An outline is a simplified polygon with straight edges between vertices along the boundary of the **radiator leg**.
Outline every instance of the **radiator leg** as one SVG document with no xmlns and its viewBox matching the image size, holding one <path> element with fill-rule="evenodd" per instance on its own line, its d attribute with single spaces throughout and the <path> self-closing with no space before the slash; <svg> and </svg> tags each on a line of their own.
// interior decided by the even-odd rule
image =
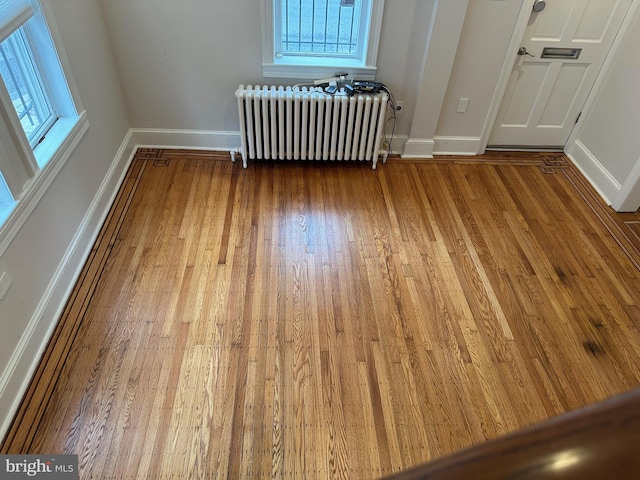
<svg viewBox="0 0 640 480">
<path fill-rule="evenodd" d="M 375 156 L 373 160 L 373 167 L 371 167 L 375 170 L 377 168 L 377 164 L 379 156 L 382 155 L 383 159 L 383 164 L 387 162 L 386 161 L 388 156 L 388 152 L 386 149 L 382 149 L 378 151 L 378 155 Z"/>
<path fill-rule="evenodd" d="M 384 149 L 380 151 L 381 156 L 382 154 L 383 160 L 383 164 L 387 164 L 386 163 L 389 153 L 387 149 Z"/>
<path fill-rule="evenodd" d="M 236 157 L 239 153 L 242 158 L 243 164 L 243 168 L 247 168 L 247 160 L 245 156 L 240 149 L 241 148 L 236 148 L 231 150 L 230 155 L 231 153 L 231 160 L 234 164 L 236 160 Z"/>
</svg>

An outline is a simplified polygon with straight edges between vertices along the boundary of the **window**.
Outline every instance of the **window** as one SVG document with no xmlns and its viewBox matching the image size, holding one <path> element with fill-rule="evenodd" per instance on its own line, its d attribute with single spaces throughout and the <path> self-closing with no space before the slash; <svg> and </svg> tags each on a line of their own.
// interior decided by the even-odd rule
<svg viewBox="0 0 640 480">
<path fill-rule="evenodd" d="M 312 79 L 329 77 L 337 73 L 348 73 L 364 80 L 371 80 L 375 78 L 377 53 L 384 6 L 384 0 L 263 0 L 263 73 L 265 77 Z"/>
<path fill-rule="evenodd" d="M 287 55 L 326 55 L 346 57 L 359 57 L 362 44 L 360 40 L 366 32 L 361 32 L 360 27 L 365 26 L 367 22 L 360 22 L 363 10 L 362 0 L 348 2 L 348 0 L 338 1 L 316 0 L 302 2 L 290 0 L 276 1 L 276 18 L 279 22 L 279 26 L 276 30 L 275 43 L 276 57 Z"/>
<path fill-rule="evenodd" d="M 0 255 L 12 236 L 24 221 L 88 128 L 86 114 L 79 109 L 80 103 L 75 91 L 75 86 L 63 68 L 64 52 L 56 48 L 45 13 L 50 8 L 48 0 L 0 0 Z"/>
<path fill-rule="evenodd" d="M 1 75 L 19 119 L 31 147 L 38 143 L 39 139 L 46 134 L 49 128 L 57 118 L 52 111 L 48 97 L 45 91 L 42 79 L 33 62 L 34 57 L 26 40 L 23 28 L 20 28 L 0 44 L 0 75 Z"/>
</svg>

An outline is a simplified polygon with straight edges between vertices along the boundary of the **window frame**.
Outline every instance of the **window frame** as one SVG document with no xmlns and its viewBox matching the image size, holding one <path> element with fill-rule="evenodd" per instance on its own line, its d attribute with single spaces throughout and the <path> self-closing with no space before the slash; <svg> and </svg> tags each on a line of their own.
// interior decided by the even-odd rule
<svg viewBox="0 0 640 480">
<path fill-rule="evenodd" d="M 80 99 L 57 28 L 49 0 L 28 0 L 35 14 L 20 25 L 29 44 L 35 65 L 41 75 L 44 87 L 57 117 L 41 142 L 33 147 L 29 143 L 4 83 L 0 82 L 0 140 L 0 172 L 5 180 L 1 190 L 5 197 L 0 198 L 0 256 L 2 255 L 74 151 L 90 127 Z M 13 199 L 7 199 L 7 191 Z"/>
<path fill-rule="evenodd" d="M 28 92 L 33 95 L 31 100 L 37 107 L 46 109 L 49 115 L 30 135 L 26 134 L 32 149 L 38 144 L 40 139 L 44 137 L 58 118 L 57 112 L 53 106 L 50 97 L 49 89 L 46 88 L 46 83 L 41 70 L 32 46 L 33 44 L 30 33 L 30 29 L 25 25 L 21 25 L 14 33 L 1 43 L 10 42 L 10 47 L 19 65 L 18 69 L 23 75 L 23 79 L 26 83 L 34 85 L 28 88 Z M 15 78 L 11 79 L 15 82 Z"/>
<path fill-rule="evenodd" d="M 382 26 L 385 0 L 370 0 L 369 14 L 369 26 L 366 37 L 363 42 L 366 47 L 360 58 L 349 58 L 338 55 L 288 55 L 277 59 L 276 52 L 276 29 L 275 25 L 276 13 L 276 2 L 281 0 L 262 0 L 262 54 L 263 58 L 262 69 L 264 78 L 286 78 L 306 80 L 326 78 L 331 77 L 337 73 L 345 73 L 361 80 L 375 80 L 377 69 L 377 59 Z"/>
</svg>

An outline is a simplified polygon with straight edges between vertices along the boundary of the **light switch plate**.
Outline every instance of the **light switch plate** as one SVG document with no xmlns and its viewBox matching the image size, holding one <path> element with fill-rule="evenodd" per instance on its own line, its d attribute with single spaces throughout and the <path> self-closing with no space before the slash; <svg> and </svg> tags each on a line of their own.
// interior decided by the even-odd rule
<svg viewBox="0 0 640 480">
<path fill-rule="evenodd" d="M 458 114 L 459 113 L 465 113 L 467 109 L 469 102 L 469 98 L 460 98 L 459 101 L 457 109 Z"/>
</svg>

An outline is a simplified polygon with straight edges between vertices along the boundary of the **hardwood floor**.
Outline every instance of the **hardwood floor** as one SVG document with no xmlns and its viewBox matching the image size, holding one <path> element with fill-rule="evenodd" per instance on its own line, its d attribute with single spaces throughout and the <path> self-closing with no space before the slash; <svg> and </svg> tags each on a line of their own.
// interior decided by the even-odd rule
<svg viewBox="0 0 640 480">
<path fill-rule="evenodd" d="M 246 171 L 222 154 L 140 149 L 3 446 L 2 453 L 78 453 L 82 478 L 377 478 L 633 388 L 640 383 L 640 214 L 613 214 L 562 155 L 510 154 L 419 162 L 392 160 L 373 171 L 367 163 L 251 163 Z"/>
</svg>

